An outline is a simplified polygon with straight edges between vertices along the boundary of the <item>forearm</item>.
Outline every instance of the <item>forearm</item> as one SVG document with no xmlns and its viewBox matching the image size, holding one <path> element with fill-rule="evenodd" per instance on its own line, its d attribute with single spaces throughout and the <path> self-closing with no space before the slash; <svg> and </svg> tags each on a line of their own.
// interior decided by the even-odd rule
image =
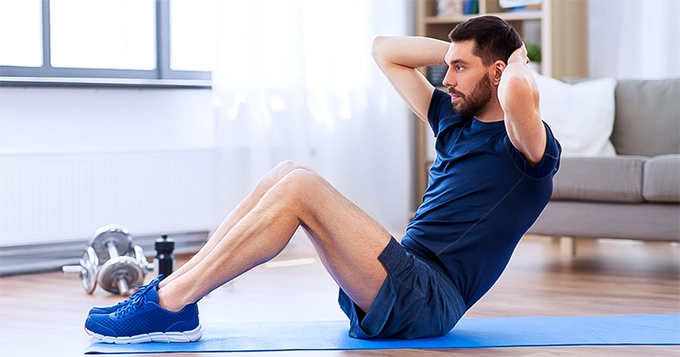
<svg viewBox="0 0 680 357">
<path fill-rule="evenodd" d="M 373 43 L 372 52 L 374 59 L 381 68 L 390 64 L 397 65 L 409 68 L 415 68 L 433 65 L 445 65 L 444 58 L 449 46 L 448 42 L 425 37 L 381 37 L 376 38 Z"/>
<path fill-rule="evenodd" d="M 521 50 L 519 56 L 511 56 L 502 74 L 498 89 L 498 99 L 505 115 L 505 122 L 509 137 L 514 146 L 521 152 L 530 163 L 537 164 L 541 159 L 544 152 L 546 136 L 544 127 L 541 120 L 539 100 L 539 93 L 533 75 L 526 65 L 527 61 Z"/>
<path fill-rule="evenodd" d="M 379 37 L 374 40 L 372 52 L 376 62 L 401 97 L 418 118 L 426 122 L 430 102 L 434 88 L 416 68 L 431 65 L 443 65 L 445 55 L 449 46 L 447 42 L 421 37 Z"/>
</svg>

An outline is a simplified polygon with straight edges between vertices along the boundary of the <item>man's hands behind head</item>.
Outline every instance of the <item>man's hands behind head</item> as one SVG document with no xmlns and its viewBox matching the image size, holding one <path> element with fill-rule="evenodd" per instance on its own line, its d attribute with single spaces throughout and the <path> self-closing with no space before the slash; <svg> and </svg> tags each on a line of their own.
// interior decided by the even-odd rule
<svg viewBox="0 0 680 357">
<path fill-rule="evenodd" d="M 527 55 L 526 45 L 523 42 L 522 45 L 513 52 L 508 59 L 508 64 L 510 64 L 516 62 L 521 63 L 528 64 L 530 61 Z"/>
</svg>

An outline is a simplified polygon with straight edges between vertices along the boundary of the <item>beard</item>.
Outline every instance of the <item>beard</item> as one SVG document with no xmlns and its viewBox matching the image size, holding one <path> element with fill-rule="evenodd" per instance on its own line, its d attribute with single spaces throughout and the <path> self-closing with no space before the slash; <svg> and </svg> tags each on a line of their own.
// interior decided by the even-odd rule
<svg viewBox="0 0 680 357">
<path fill-rule="evenodd" d="M 449 89 L 449 93 L 460 96 L 460 100 L 458 104 L 452 103 L 455 110 L 459 115 L 465 119 L 470 120 L 482 110 L 490 101 L 493 95 L 493 91 L 488 79 L 485 75 L 477 83 L 473 91 L 468 95 L 466 95 L 453 89 Z"/>
</svg>

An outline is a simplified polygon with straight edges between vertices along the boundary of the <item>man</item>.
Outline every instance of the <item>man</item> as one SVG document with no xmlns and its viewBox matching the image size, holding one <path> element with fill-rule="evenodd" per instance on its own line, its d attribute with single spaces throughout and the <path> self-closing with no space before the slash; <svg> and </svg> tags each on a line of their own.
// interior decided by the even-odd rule
<svg viewBox="0 0 680 357">
<path fill-rule="evenodd" d="M 479 17 L 457 26 L 450 35 L 451 43 L 427 38 L 409 37 L 378 37 L 372 48 L 375 60 L 413 112 L 432 127 L 436 140 L 437 157 L 430 172 L 430 181 L 424 199 L 400 244 L 379 224 L 346 199 L 319 175 L 295 163 L 285 162 L 274 168 L 226 218 L 205 245 L 193 258 L 164 280 L 159 276 L 127 300 L 113 307 L 92 309 L 86 323 L 88 333 L 107 342 L 130 343 L 153 341 L 182 342 L 199 340 L 201 333 L 196 302 L 211 291 L 281 252 L 300 225 L 307 232 L 326 268 L 340 287 L 339 304 L 350 320 L 350 336 L 360 338 L 416 338 L 442 335 L 448 332 L 471 306 L 485 294 L 500 276 L 520 238 L 533 223 L 549 200 L 552 190 L 552 177 L 557 170 L 561 149 L 547 126 L 541 121 L 537 91 L 520 36 L 506 23 L 498 17 Z M 449 69 L 443 83 L 449 94 L 435 89 L 415 68 L 430 65 L 447 65 Z"/>
</svg>

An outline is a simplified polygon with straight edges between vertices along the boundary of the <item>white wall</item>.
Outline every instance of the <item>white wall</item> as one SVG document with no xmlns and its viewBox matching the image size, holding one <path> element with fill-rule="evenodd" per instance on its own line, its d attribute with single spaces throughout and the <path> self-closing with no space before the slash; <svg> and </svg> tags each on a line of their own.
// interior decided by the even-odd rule
<svg viewBox="0 0 680 357">
<path fill-rule="evenodd" d="M 210 90 L 174 89 L 136 89 L 0 87 L 0 154 L 39 153 L 69 153 L 210 148 L 214 147 L 214 123 L 212 112 Z"/>
<path fill-rule="evenodd" d="M 680 76 L 680 4 L 679 0 L 592 0 L 588 2 L 589 50 L 589 77 L 613 77 L 623 79 L 656 79 Z"/>
<path fill-rule="evenodd" d="M 218 221 L 215 208 L 217 204 L 217 160 L 210 90 L 172 89 L 35 88 L 1 87 L 0 92 L 0 246 L 87 240 L 98 226 L 109 223 L 123 224 L 135 235 L 205 231 L 212 229 Z"/>
<path fill-rule="evenodd" d="M 214 229 L 222 219 L 252 188 L 252 179 L 243 168 L 255 154 L 248 149 L 216 144 L 216 120 L 213 114 L 212 91 L 206 90 L 56 88 L 32 88 L 0 87 L 0 246 L 7 246 L 87 240 L 98 226 L 109 223 L 123 224 L 135 235 L 150 235 L 168 232 L 208 231 Z M 392 136 L 390 153 L 404 157 L 396 172 L 375 153 L 352 154 L 355 171 L 327 177 L 348 197 L 397 235 L 403 233 L 410 211 L 411 179 L 408 175 L 410 146 L 408 128 L 413 119 L 399 99 L 394 97 L 389 116 L 375 119 L 389 124 L 382 133 L 363 133 L 364 140 L 371 140 L 371 135 Z M 383 194 L 392 202 L 374 202 L 375 191 L 391 191 Z M 383 177 L 393 177 L 388 185 L 369 170 L 379 170 Z M 337 150 L 353 150 L 340 142 Z M 293 244 L 306 245 L 298 239 Z M 274 152 L 283 160 L 289 158 Z"/>
</svg>

